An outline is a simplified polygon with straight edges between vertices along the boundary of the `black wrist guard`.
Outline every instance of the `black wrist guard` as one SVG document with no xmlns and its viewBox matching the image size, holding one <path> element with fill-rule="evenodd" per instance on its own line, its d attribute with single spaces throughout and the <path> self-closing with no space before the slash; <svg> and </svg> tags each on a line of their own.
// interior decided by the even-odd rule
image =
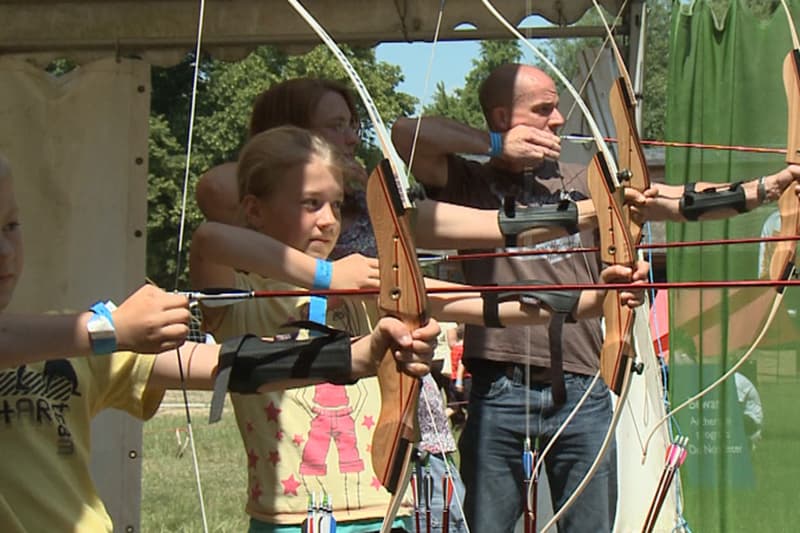
<svg viewBox="0 0 800 533">
<path fill-rule="evenodd" d="M 484 302 L 484 320 L 487 327 L 503 327 L 499 320 L 498 313 L 498 303 L 515 299 L 525 305 L 546 305 L 553 313 L 548 329 L 549 344 L 551 359 L 550 369 L 552 382 L 551 389 L 554 405 L 563 405 L 566 400 L 566 392 L 563 371 L 562 333 L 564 322 L 576 322 L 573 314 L 579 299 L 580 291 L 554 290 L 530 291 L 521 290 L 502 292 L 486 292 L 482 294 Z M 546 282 L 535 280 L 514 282 L 510 285 L 542 285 Z"/>
<path fill-rule="evenodd" d="M 679 203 L 679 211 L 684 218 L 690 221 L 697 221 L 699 217 L 706 213 L 722 209 L 733 209 L 740 213 L 746 212 L 746 197 L 741 181 L 733 184 L 726 190 L 718 190 L 712 187 L 699 192 L 695 190 L 695 183 L 686 183 L 683 195 Z"/>
<path fill-rule="evenodd" d="M 305 340 L 287 339 L 268 341 L 253 335 L 247 335 L 231 339 L 222 344 L 212 400 L 209 423 L 220 420 L 226 391 L 248 394 L 256 393 L 261 385 L 288 379 L 320 378 L 336 384 L 351 384 L 351 341 L 348 333 L 311 322 L 291 322 L 286 325 L 316 331 L 323 334 Z"/>
<path fill-rule="evenodd" d="M 517 235 L 527 230 L 538 227 L 558 226 L 564 228 L 570 234 L 578 232 L 578 208 L 576 203 L 569 199 L 562 199 L 558 203 L 535 206 L 518 207 L 512 202 L 505 202 L 503 208 L 498 213 L 498 223 L 501 231 L 506 238 L 506 246 L 516 246 Z"/>
<path fill-rule="evenodd" d="M 553 290 L 529 291 L 520 289 L 500 292 L 486 291 L 481 294 L 483 301 L 483 315 L 485 326 L 499 328 L 504 327 L 499 319 L 498 304 L 504 302 L 516 300 L 525 305 L 543 305 L 552 310 L 554 314 L 564 314 L 567 322 L 576 322 L 572 314 L 579 300 L 580 291 Z M 543 281 L 533 280 L 514 281 L 508 285 L 545 285 Z"/>
</svg>

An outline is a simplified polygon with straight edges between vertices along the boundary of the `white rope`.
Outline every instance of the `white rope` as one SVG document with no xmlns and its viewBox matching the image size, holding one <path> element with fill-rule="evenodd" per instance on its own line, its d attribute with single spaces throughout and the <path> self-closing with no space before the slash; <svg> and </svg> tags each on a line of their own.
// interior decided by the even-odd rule
<svg viewBox="0 0 800 533">
<path fill-rule="evenodd" d="M 196 112 L 197 88 L 199 77 L 201 45 L 202 41 L 205 6 L 205 0 L 199 0 L 199 9 L 195 53 L 195 61 L 193 73 L 187 144 L 182 192 L 181 211 L 177 249 L 175 288 L 177 288 L 181 267 L 181 258 L 183 251 L 183 241 L 185 230 L 185 226 L 190 169 L 195 116 Z M 180 350 L 176 348 L 176 353 L 179 370 L 181 387 L 185 409 L 189 442 L 191 448 L 194 473 L 204 533 L 208 533 L 208 525 L 197 453 L 189 405 L 188 394 Z"/>
</svg>

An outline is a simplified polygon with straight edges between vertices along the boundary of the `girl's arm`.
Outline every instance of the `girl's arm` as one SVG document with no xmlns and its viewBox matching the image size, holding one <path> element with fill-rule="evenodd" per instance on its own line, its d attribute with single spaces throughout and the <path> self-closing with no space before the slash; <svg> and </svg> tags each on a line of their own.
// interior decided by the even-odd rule
<svg viewBox="0 0 800 533">
<path fill-rule="evenodd" d="M 190 262 L 190 273 L 192 286 L 199 289 L 209 287 L 233 287 L 235 270 L 257 273 L 263 277 L 282 281 L 306 288 L 313 287 L 317 265 L 317 259 L 255 230 L 213 222 L 205 222 L 193 233 Z M 375 288 L 379 286 L 379 273 L 376 259 L 355 254 L 333 262 L 330 288 Z"/>
<path fill-rule="evenodd" d="M 428 372 L 433 353 L 435 342 L 440 331 L 438 323 L 434 320 L 412 331 L 397 319 L 387 317 L 380 319 L 372 334 L 351 341 L 349 348 L 340 354 L 343 363 L 350 362 L 350 377 L 354 379 L 374 375 L 381 359 L 389 353 L 394 357 L 403 371 L 413 376 L 422 376 Z M 188 342 L 180 348 L 186 385 L 189 389 L 212 389 L 217 375 L 221 345 Z M 180 375 L 176 353 L 173 349 L 158 354 L 150 379 L 150 386 L 165 389 L 181 388 Z M 324 377 L 296 379 L 281 379 L 263 384 L 257 392 L 264 392 L 304 386 L 324 382 Z M 269 350 L 273 343 L 263 341 L 264 355 L 274 357 L 274 351 Z M 330 375 L 329 379 L 339 379 L 341 375 Z"/>
</svg>

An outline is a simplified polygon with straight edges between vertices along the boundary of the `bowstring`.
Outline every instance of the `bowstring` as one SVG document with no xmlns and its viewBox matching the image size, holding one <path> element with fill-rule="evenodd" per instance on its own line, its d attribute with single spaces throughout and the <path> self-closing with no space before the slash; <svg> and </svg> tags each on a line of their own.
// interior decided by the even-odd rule
<svg viewBox="0 0 800 533">
<path fill-rule="evenodd" d="M 428 97 L 429 87 L 435 56 L 435 50 L 439 40 L 444 8 L 446 0 L 441 0 L 437 17 L 432 45 L 423 86 L 422 103 Z M 446 454 L 445 438 L 435 423 L 432 426 L 435 440 L 439 450 L 447 477 L 452 484 L 453 476 L 451 466 Z M 413 163 L 420 132 L 423 115 L 421 108 L 415 128 L 408 165 L 409 172 L 413 173 Z M 464 529 L 469 533 L 469 526 L 465 520 L 463 506 L 458 493 L 454 489 L 455 503 L 463 522 Z M 424 392 L 424 382 L 419 390 L 430 420 L 434 420 L 433 409 L 427 396 Z M 447 497 L 447 494 L 443 492 L 442 497 L 443 504 Z"/>
<path fill-rule="evenodd" d="M 622 14 L 627 6 L 629 0 L 624 0 L 617 15 L 609 26 L 602 12 L 602 8 L 598 5 L 597 0 L 592 0 L 599 14 L 606 31 L 606 35 L 584 79 L 578 89 L 578 94 L 582 95 L 588 86 L 592 78 L 592 74 L 598 65 L 602 57 L 602 53 L 608 45 L 610 46 L 618 57 L 618 61 L 621 56 L 615 41 L 613 39 L 613 33 L 622 18 Z M 565 122 L 568 122 L 577 106 L 577 101 L 573 100 L 572 104 L 565 118 Z M 630 93 L 635 99 L 635 94 L 631 87 Z"/>
<path fill-rule="evenodd" d="M 363 82 L 355 69 L 341 51 L 336 43 L 316 20 L 302 5 L 298 0 L 287 0 L 295 10 L 312 28 L 339 60 L 362 99 L 384 153 L 389 160 L 395 175 L 398 178 L 402 177 L 404 167 L 392 145 L 383 121 Z M 425 82 L 425 87 L 427 88 L 432 70 L 433 56 L 435 49 L 436 41 L 434 41 Z M 435 34 L 437 41 L 443 16 L 444 0 L 440 4 L 440 9 Z M 443 451 L 443 460 L 448 476 L 452 476 L 450 466 Z M 437 429 L 434 429 L 436 437 L 441 447 L 443 440 Z M 457 496 L 456 504 L 463 517 L 463 508 Z M 426 397 L 425 402 L 431 416 L 432 410 Z M 418 134 L 420 121 L 418 121 L 415 136 L 415 145 Z M 464 521 L 465 526 L 469 532 L 468 527 Z"/>
<path fill-rule="evenodd" d="M 187 144 L 182 191 L 181 209 L 176 256 L 175 291 L 177 290 L 182 263 L 183 243 L 185 230 L 188 190 L 192 153 L 194 126 L 196 112 L 197 90 L 200 69 L 202 40 L 205 9 L 205 0 L 199 0 L 199 6 L 194 63 L 187 138 Z M 191 449 L 194 474 L 204 533 L 209 531 L 198 458 L 193 431 L 193 427 L 189 404 L 187 385 L 185 376 L 180 348 L 176 346 L 176 354 L 187 427 L 188 438 Z"/>
<path fill-rule="evenodd" d="M 532 473 L 533 477 L 537 475 L 547 456 L 567 427 L 577 415 L 580 409 L 586 402 L 600 376 L 599 369 L 590 384 L 570 412 L 551 437 L 547 439 L 547 444 L 538 455 Z M 526 441 L 530 443 L 530 397 L 526 394 L 525 407 L 525 414 L 526 418 L 525 429 Z M 528 344 L 526 360 L 526 387 L 530 388 L 530 338 Z M 569 195 L 564 177 L 559 168 L 558 175 L 561 185 L 562 195 Z M 590 264 L 586 254 L 581 254 L 587 274 L 592 278 Z M 529 483 L 525 497 L 527 501 L 531 501 L 534 484 Z M 525 10 L 526 16 L 534 11 L 531 0 L 526 0 Z M 590 78 L 591 69 L 579 91 L 579 94 L 584 90 Z M 573 279 L 578 280 L 577 265 L 573 262 Z M 578 104 L 577 99 L 573 99 L 573 103 L 568 115 L 573 111 Z M 525 27 L 526 38 L 530 39 L 530 29 Z M 595 63 L 599 60 L 600 54 L 598 54 Z M 531 330 L 527 328 L 529 336 Z M 536 508 L 531 511 L 537 513 Z"/>
</svg>

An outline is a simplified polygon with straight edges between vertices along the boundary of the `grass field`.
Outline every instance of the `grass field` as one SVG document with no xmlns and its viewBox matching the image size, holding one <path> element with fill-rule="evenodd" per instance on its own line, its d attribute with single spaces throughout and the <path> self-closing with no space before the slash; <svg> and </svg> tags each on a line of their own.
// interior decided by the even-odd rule
<svg viewBox="0 0 800 533">
<path fill-rule="evenodd" d="M 800 504 L 797 497 L 800 480 L 800 383 L 763 383 L 759 386 L 764 410 L 764 435 L 753 457 L 755 487 L 744 490 L 727 487 L 700 490 L 686 487 L 684 513 L 693 532 L 700 533 L 752 531 L 797 532 L 800 521 Z M 164 532 L 193 532 L 202 531 L 197 494 L 189 449 L 179 458 L 176 431 L 185 439 L 185 419 L 182 407 L 164 409 L 144 427 L 142 526 L 143 533 Z M 194 426 L 210 532 L 245 532 L 248 521 L 244 512 L 246 479 L 245 459 L 232 411 L 228 407 L 220 423 L 210 426 L 206 423 L 208 409 L 193 409 Z M 190 402 L 208 402 L 207 395 L 194 394 Z M 166 402 L 180 403 L 180 396 L 167 397 Z M 624 506 L 624 493 L 619 496 Z"/>
<path fill-rule="evenodd" d="M 182 441 L 186 439 L 186 420 L 182 407 L 163 409 L 144 426 L 143 463 L 143 491 L 141 511 L 141 530 L 148 533 L 163 532 L 198 532 L 203 530 L 190 449 L 186 448 L 181 457 L 177 453 L 180 449 L 176 432 Z M 210 532 L 246 532 L 248 522 L 244 511 L 246 488 L 246 463 L 238 430 L 231 408 L 226 408 L 222 421 L 213 425 L 207 424 L 208 408 L 192 408 L 193 426 Z M 193 393 L 190 403 L 202 404 L 208 401 L 208 393 Z M 182 403 L 179 395 L 171 395 L 165 399 L 165 403 Z"/>
</svg>

